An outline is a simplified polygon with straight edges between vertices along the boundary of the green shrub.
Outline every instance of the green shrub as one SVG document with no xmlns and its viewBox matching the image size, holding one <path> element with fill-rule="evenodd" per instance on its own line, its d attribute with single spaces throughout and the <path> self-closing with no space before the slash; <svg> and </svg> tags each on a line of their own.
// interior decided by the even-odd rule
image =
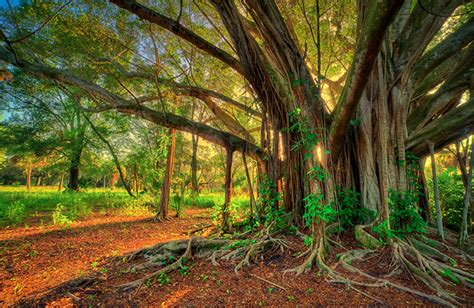
<svg viewBox="0 0 474 308">
<path fill-rule="evenodd" d="M 407 235 L 416 233 L 417 234 L 426 233 L 426 222 L 421 217 L 418 211 L 417 204 L 419 198 L 417 192 L 411 191 L 401 192 L 393 190 L 389 190 L 389 200 L 388 200 L 390 211 L 390 222 L 391 228 L 396 235 L 402 237 Z"/>
<path fill-rule="evenodd" d="M 67 216 L 67 212 L 66 209 L 63 204 L 59 203 L 60 204 L 57 204 L 55 209 L 53 212 L 52 217 L 53 225 L 66 226 L 70 225 L 73 221 Z"/>
<path fill-rule="evenodd" d="M 118 209 L 117 210 L 119 214 L 127 216 L 141 216 L 150 215 L 151 213 L 151 209 L 146 205 L 147 203 L 143 200 L 137 199 L 139 200 L 134 200 L 127 203 L 123 205 Z"/>
<path fill-rule="evenodd" d="M 371 221 L 375 218 L 376 214 L 374 211 L 361 207 L 360 200 L 360 193 L 350 189 L 343 189 L 339 187 L 337 192 L 338 210 L 338 216 L 340 224 L 343 229 L 353 227 L 357 224 L 360 224 Z"/>
<path fill-rule="evenodd" d="M 26 217 L 26 208 L 24 204 L 19 201 L 15 201 L 6 207 L 5 216 L 4 220 L 6 220 L 7 224 L 17 225 L 19 223 L 23 221 Z"/>
</svg>

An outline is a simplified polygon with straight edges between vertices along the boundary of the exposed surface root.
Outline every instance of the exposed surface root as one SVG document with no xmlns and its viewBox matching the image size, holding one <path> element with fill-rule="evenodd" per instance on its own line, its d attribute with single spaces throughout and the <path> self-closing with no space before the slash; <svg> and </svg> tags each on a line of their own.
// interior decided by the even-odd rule
<svg viewBox="0 0 474 308">
<path fill-rule="evenodd" d="M 454 260 L 445 254 L 435 248 L 415 239 L 410 239 L 406 241 L 397 238 L 391 241 L 392 266 L 396 268 L 392 271 L 392 275 L 398 268 L 410 274 L 414 279 L 421 282 L 437 295 L 432 295 L 410 288 L 395 283 L 386 279 L 372 276 L 351 265 L 352 260 L 364 260 L 366 255 L 373 252 L 373 250 L 354 250 L 346 252 L 340 255 L 340 260 L 333 269 L 326 268 L 330 282 L 346 284 L 350 286 L 377 287 L 390 286 L 403 291 L 408 292 L 427 299 L 433 302 L 447 306 L 458 305 L 466 300 L 464 300 L 448 292 L 442 285 L 448 284 L 445 278 L 449 279 L 453 282 L 462 284 L 469 287 L 473 287 L 472 281 L 474 275 L 470 273 L 445 263 L 455 264 Z M 364 282 L 347 279 L 344 275 L 336 271 L 336 267 L 342 264 L 349 271 L 364 277 L 368 282 Z"/>
<path fill-rule="evenodd" d="M 448 284 L 445 277 L 455 283 L 460 283 L 471 288 L 474 287 L 472 282 L 474 275 L 460 269 L 437 260 L 444 255 L 439 251 L 433 248 L 427 251 L 419 250 L 411 243 L 413 239 L 406 242 L 400 239 L 395 239 L 392 244 L 392 248 L 394 261 L 402 268 L 406 270 L 414 276 L 417 280 L 422 282 L 440 297 L 452 303 L 459 304 L 458 300 L 463 300 L 446 291 L 441 284 Z M 451 258 L 444 256 L 453 264 L 455 264 Z"/>
<path fill-rule="evenodd" d="M 219 259 L 228 261 L 232 260 L 239 261 L 235 267 L 234 270 L 237 275 L 244 266 L 250 266 L 252 261 L 256 260 L 259 257 L 263 258 L 263 255 L 279 249 L 284 252 L 284 248 L 290 248 L 284 240 L 279 238 L 274 237 L 277 233 L 270 234 L 267 229 L 263 236 L 261 232 L 251 239 L 240 240 L 236 241 L 220 250 L 215 251 L 210 257 L 210 259 L 213 265 L 218 266 L 219 264 L 217 260 Z"/>
<path fill-rule="evenodd" d="M 188 242 L 187 247 L 185 252 L 177 261 L 154 272 L 144 277 L 128 283 L 119 286 L 118 288 L 123 291 L 131 289 L 140 286 L 148 280 L 154 279 L 162 273 L 168 273 L 177 269 L 183 264 L 185 260 L 191 258 L 192 254 L 192 245 L 193 239 L 191 238 Z"/>
<path fill-rule="evenodd" d="M 363 262 L 375 257 L 375 248 L 354 250 L 347 250 L 337 255 L 338 261 L 330 266 L 325 263 L 326 243 L 324 238 L 314 242 L 304 254 L 306 258 L 302 264 L 296 267 L 285 271 L 299 275 L 310 270 L 315 265 L 320 271 L 325 273 L 329 282 L 344 284 L 355 291 L 382 304 L 384 301 L 366 292 L 363 287 L 379 288 L 384 287 L 390 287 L 422 297 L 434 303 L 448 306 L 459 305 L 467 301 L 448 292 L 444 286 L 452 282 L 473 288 L 474 274 L 456 267 L 454 259 L 423 238 L 411 238 L 404 240 L 395 237 L 382 255 L 391 255 L 390 273 L 382 276 L 373 276 L 352 265 L 353 261 Z M 248 232 L 234 237 L 209 239 L 197 237 L 189 240 L 182 240 L 159 244 L 152 247 L 135 252 L 126 257 L 126 261 L 142 256 L 146 261 L 135 266 L 134 270 L 147 269 L 157 267 L 161 268 L 139 279 L 119 286 L 122 291 L 139 287 L 145 282 L 155 279 L 162 273 L 167 273 L 177 270 L 185 261 L 193 256 L 200 258 L 207 258 L 217 267 L 220 261 L 232 261 L 236 264 L 234 270 L 237 275 L 245 267 L 278 250 L 292 249 L 284 239 L 275 236 L 280 232 L 270 233 L 268 228 L 261 231 L 252 236 Z M 423 283 L 431 292 L 425 292 L 396 283 L 389 277 L 402 272 L 411 275 L 415 280 Z M 177 261 L 163 267 L 168 262 L 178 257 Z M 365 234 L 371 235 L 362 228 Z"/>
<path fill-rule="evenodd" d="M 117 286 L 121 290 L 127 290 L 139 287 L 146 282 L 155 279 L 162 273 L 168 273 L 179 269 L 184 263 L 188 259 L 192 256 L 199 258 L 209 258 L 215 266 L 219 265 L 218 260 L 233 261 L 238 262 L 234 269 L 236 275 L 245 266 L 249 266 L 252 262 L 265 255 L 279 249 L 282 251 L 286 248 L 292 249 L 287 244 L 284 239 L 274 237 L 278 232 L 270 234 L 268 229 L 264 229 L 253 237 L 249 238 L 249 232 L 227 239 L 220 238 L 214 239 L 209 239 L 197 237 L 189 240 L 179 240 L 160 244 L 131 253 L 122 260 L 126 262 L 143 256 L 146 261 L 132 267 L 130 271 L 136 271 L 146 269 L 162 267 L 160 269 L 139 279 Z M 173 260 L 180 255 L 176 262 L 166 265 L 168 261 Z"/>
<path fill-rule="evenodd" d="M 324 241 L 320 240 L 315 243 L 313 243 L 312 247 L 311 247 L 309 255 L 302 264 L 294 268 L 286 270 L 285 273 L 295 273 L 297 276 L 305 272 L 306 272 L 310 271 L 316 259 L 318 266 L 323 263 L 322 260 L 323 260 L 324 248 Z M 319 268 L 324 271 L 324 268 Z"/>
</svg>

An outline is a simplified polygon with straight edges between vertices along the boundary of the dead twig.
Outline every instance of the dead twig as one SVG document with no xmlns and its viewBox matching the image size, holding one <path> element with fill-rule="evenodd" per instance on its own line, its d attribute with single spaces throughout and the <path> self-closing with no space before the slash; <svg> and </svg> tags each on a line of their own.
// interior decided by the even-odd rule
<svg viewBox="0 0 474 308">
<path fill-rule="evenodd" d="M 265 282 L 277 287 L 283 290 L 287 291 L 288 290 L 284 287 L 275 283 L 264 278 L 258 276 L 254 274 L 250 274 L 250 276 L 251 276 Z"/>
</svg>

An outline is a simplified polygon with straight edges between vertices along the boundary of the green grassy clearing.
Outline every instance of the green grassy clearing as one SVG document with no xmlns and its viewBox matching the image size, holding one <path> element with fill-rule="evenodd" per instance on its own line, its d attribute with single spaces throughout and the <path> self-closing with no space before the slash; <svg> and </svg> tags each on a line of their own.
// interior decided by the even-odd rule
<svg viewBox="0 0 474 308">
<path fill-rule="evenodd" d="M 29 193 L 24 187 L 0 186 L 0 227 L 15 226 L 29 222 L 47 225 L 69 225 L 75 221 L 86 218 L 94 213 L 111 213 L 115 215 L 138 216 L 152 215 L 155 211 L 155 205 L 158 204 L 159 196 L 140 195 L 137 199 L 131 198 L 124 190 L 118 189 L 113 191 L 105 189 L 85 189 L 80 192 L 58 192 L 56 187 L 34 187 Z M 223 204 L 224 198 L 223 193 L 203 193 L 196 197 L 186 194 L 181 206 L 183 210 L 190 207 L 213 208 L 217 212 Z M 231 209 L 234 217 L 238 219 L 248 211 L 249 201 L 248 196 L 239 195 L 234 196 Z M 172 196 L 170 203 L 170 208 L 177 210 L 179 199 Z"/>
</svg>

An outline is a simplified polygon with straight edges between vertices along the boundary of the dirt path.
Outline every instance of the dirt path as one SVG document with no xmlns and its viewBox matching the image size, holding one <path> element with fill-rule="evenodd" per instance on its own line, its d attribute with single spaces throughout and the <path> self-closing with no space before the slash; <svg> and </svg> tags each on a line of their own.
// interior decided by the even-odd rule
<svg viewBox="0 0 474 308">
<path fill-rule="evenodd" d="M 233 262 L 221 262 L 220 266 L 215 267 L 206 259 L 191 259 L 186 262 L 186 271 L 176 271 L 166 275 L 166 279 L 151 281 L 134 290 L 117 292 L 117 286 L 145 276 L 155 270 L 131 271 L 132 266 L 144 261 L 140 259 L 124 263 L 121 257 L 130 252 L 159 243 L 187 237 L 187 232 L 209 223 L 210 210 L 192 209 L 186 211 L 186 217 L 157 223 L 149 217 L 134 217 L 100 216 L 73 225 L 66 230 L 55 227 L 0 230 L 0 306 L 19 304 L 26 306 L 105 306 L 274 306 L 318 305 L 347 306 L 361 305 L 368 306 L 397 306 L 434 305 L 423 298 L 391 288 L 367 288 L 351 289 L 345 285 L 329 283 L 324 275 L 314 271 L 296 277 L 283 271 L 301 264 L 302 259 L 295 257 L 295 253 L 306 250 L 301 238 L 289 237 L 285 240 L 291 244 L 291 249 L 273 251 L 262 260 L 255 260 L 252 266 L 244 268 L 239 275 L 235 275 Z M 390 266 L 390 259 L 381 254 L 367 261 L 357 261 L 354 265 L 377 277 L 384 275 Z M 399 284 L 431 293 L 405 274 L 392 277 Z M 450 285 L 448 289 L 467 299 L 474 298 L 474 290 L 458 285 Z M 339 240 L 348 249 L 356 249 L 357 245 L 352 235 L 346 232 Z M 329 265 L 337 262 L 337 254 L 345 250 L 335 245 L 326 258 Z M 96 279 L 92 285 L 73 286 L 78 279 L 91 276 Z M 473 265 L 458 260 L 460 269 L 471 270 Z M 360 279 L 347 271 L 348 278 Z"/>
<path fill-rule="evenodd" d="M 137 217 L 97 216 L 84 221 L 72 224 L 70 228 L 46 227 L 21 228 L 5 230 L 0 230 L 0 306 L 13 304 L 22 298 L 40 295 L 46 291 L 67 281 L 98 271 L 107 258 L 120 255 L 161 242 L 177 239 L 185 238 L 187 232 L 201 225 L 209 222 L 209 210 L 203 209 L 188 209 L 184 218 L 176 218 L 159 223 L 153 222 L 151 217 Z"/>
</svg>

